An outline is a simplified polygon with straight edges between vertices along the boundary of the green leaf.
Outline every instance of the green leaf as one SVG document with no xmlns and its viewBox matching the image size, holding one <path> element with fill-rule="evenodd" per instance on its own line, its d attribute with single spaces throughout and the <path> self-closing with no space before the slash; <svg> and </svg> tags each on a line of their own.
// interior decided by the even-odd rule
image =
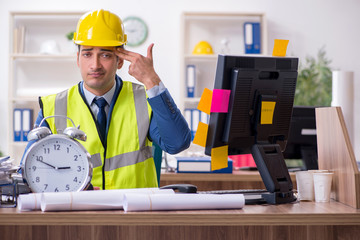
<svg viewBox="0 0 360 240">
<path fill-rule="evenodd" d="M 316 60 L 314 57 L 308 56 L 305 59 L 305 63 L 300 62 L 299 67 L 298 77 L 295 95 L 294 105 L 311 106 L 330 106 L 332 98 L 332 72 L 330 66 L 331 61 L 326 57 L 326 52 L 323 46 L 319 51 Z"/>
</svg>

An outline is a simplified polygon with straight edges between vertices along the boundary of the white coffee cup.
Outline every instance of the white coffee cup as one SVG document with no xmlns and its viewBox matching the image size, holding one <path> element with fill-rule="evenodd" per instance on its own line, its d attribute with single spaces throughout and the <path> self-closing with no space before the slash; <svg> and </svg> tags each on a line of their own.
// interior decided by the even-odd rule
<svg viewBox="0 0 360 240">
<path fill-rule="evenodd" d="M 331 186 L 333 174 L 332 172 L 314 172 L 313 175 L 314 187 L 315 197 L 315 201 L 318 202 L 330 202 Z"/>
<path fill-rule="evenodd" d="M 313 173 L 308 171 L 299 171 L 297 172 L 296 173 L 296 179 L 298 195 L 298 199 L 302 201 L 313 201 L 314 199 L 314 188 Z"/>
</svg>

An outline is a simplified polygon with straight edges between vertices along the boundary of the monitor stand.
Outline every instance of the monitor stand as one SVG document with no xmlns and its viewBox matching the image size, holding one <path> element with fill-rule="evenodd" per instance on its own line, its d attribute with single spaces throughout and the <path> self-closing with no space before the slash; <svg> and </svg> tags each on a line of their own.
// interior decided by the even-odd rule
<svg viewBox="0 0 360 240">
<path fill-rule="evenodd" d="M 252 149 L 252 153 L 253 157 L 268 193 L 261 194 L 268 204 L 273 204 L 289 203 L 297 200 L 293 193 L 293 185 L 287 168 L 279 144 L 258 144 L 253 145 Z"/>
</svg>

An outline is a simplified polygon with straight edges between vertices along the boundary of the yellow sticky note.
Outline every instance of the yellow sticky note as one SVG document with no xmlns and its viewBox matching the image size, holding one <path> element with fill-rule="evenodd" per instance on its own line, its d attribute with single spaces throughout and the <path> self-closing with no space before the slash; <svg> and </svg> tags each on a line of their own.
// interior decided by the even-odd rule
<svg viewBox="0 0 360 240">
<path fill-rule="evenodd" d="M 206 142 L 208 129 L 208 125 L 202 122 L 199 122 L 196 133 L 195 134 L 193 141 L 193 143 L 198 145 L 204 147 L 206 146 Z"/>
<path fill-rule="evenodd" d="M 212 91 L 210 89 L 206 88 L 205 88 L 202 94 L 201 98 L 197 107 L 197 109 L 210 115 L 211 104 L 212 100 Z"/>
<path fill-rule="evenodd" d="M 211 149 L 211 171 L 216 170 L 228 167 L 228 145 L 223 146 L 214 148 Z"/>
<path fill-rule="evenodd" d="M 262 101 L 261 106 L 261 111 L 260 124 L 272 124 L 273 122 L 273 116 L 276 103 L 277 102 L 267 101 Z"/>
<path fill-rule="evenodd" d="M 289 41 L 290 40 L 275 39 L 274 41 L 274 45 L 273 52 L 272 56 L 283 57 L 287 56 L 286 55 L 287 48 Z"/>
</svg>

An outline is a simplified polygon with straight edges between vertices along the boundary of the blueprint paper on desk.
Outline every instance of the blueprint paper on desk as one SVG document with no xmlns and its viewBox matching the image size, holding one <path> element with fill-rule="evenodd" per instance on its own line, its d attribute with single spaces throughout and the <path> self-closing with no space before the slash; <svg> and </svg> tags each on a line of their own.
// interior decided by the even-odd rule
<svg viewBox="0 0 360 240">
<path fill-rule="evenodd" d="M 45 211 L 62 211 L 95 210 L 122 209 L 123 207 L 123 198 L 125 193 L 156 194 L 176 194 L 172 189 L 146 188 L 136 188 L 134 189 L 125 189 L 103 190 L 90 191 L 70 192 L 57 192 L 35 193 L 27 194 L 19 196 L 18 209 L 22 211 L 40 210 Z"/>
<path fill-rule="evenodd" d="M 213 209 L 242 209 L 245 203 L 245 199 L 243 194 L 177 194 L 169 194 L 155 195 L 141 194 L 127 193 L 124 197 L 124 212 L 139 211 L 147 211 L 170 210 L 190 210 Z"/>
</svg>

